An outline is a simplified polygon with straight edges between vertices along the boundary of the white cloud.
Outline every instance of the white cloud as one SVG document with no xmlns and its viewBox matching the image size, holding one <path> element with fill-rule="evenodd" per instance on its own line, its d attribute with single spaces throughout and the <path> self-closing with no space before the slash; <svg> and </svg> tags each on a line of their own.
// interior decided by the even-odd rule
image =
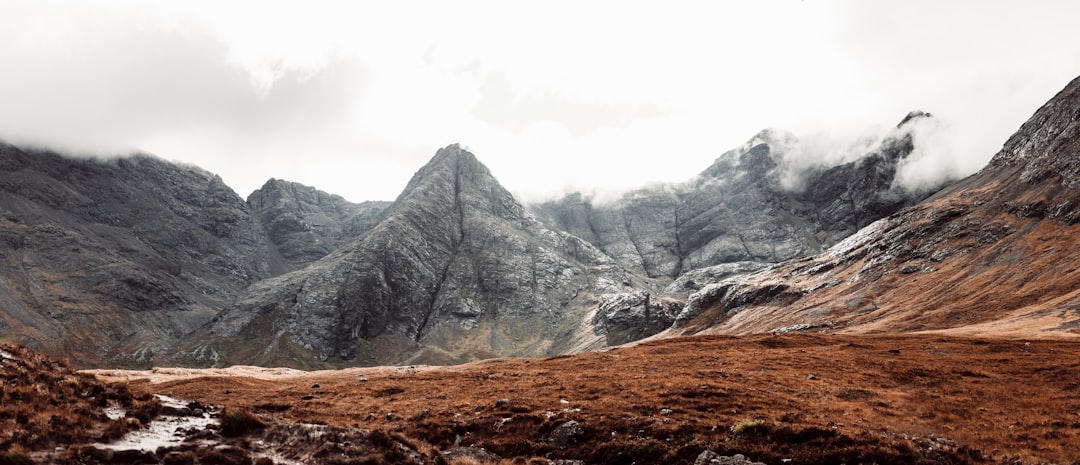
<svg viewBox="0 0 1080 465">
<path fill-rule="evenodd" d="M 506 2 L 316 2 L 312 3 L 131 1 L 89 5 L 73 2 L 7 3 L 0 9 L 6 25 L 0 32 L 0 102 L 0 138 L 94 151 L 134 146 L 218 172 L 243 196 L 272 176 L 303 182 L 354 200 L 394 198 L 410 177 L 440 147 L 457 141 L 471 148 L 511 190 L 535 199 L 567 188 L 625 189 L 653 181 L 682 181 L 701 171 L 718 155 L 767 127 L 785 128 L 799 135 L 824 133 L 842 142 L 896 123 L 910 109 L 932 111 L 946 128 L 926 155 L 951 160 L 958 173 L 978 170 L 1020 123 L 1080 71 L 1080 31 L 1070 23 L 1080 12 L 1076 2 L 897 3 L 777 0 L 738 3 L 722 2 L 552 2 L 526 5 Z"/>
</svg>

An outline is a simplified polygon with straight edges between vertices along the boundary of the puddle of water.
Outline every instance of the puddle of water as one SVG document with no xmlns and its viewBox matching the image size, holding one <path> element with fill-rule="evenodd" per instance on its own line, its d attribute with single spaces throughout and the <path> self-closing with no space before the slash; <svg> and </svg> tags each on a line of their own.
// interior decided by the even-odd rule
<svg viewBox="0 0 1080 465">
<path fill-rule="evenodd" d="M 284 444 L 279 444 L 275 447 L 261 439 L 252 442 L 253 446 L 251 453 L 253 458 L 270 458 L 275 464 L 288 465 L 306 465 L 312 462 L 303 460 L 304 457 L 297 458 L 294 453 L 292 458 L 286 456 L 287 450 L 283 448 Z M 321 425 L 306 423 L 297 423 L 289 426 L 295 437 L 302 437 L 306 439 L 306 442 L 313 443 L 317 442 L 328 434 L 326 425 Z"/>
<path fill-rule="evenodd" d="M 147 428 L 129 433 L 118 441 L 106 444 L 93 444 L 99 448 L 117 451 L 128 450 L 155 452 L 160 448 L 173 448 L 182 445 L 184 439 L 194 432 L 204 430 L 213 424 L 219 424 L 218 420 L 210 417 L 209 413 L 204 413 L 200 416 L 177 416 L 163 415 L 154 420 Z M 285 436 L 286 440 L 280 444 L 267 443 L 264 439 L 253 439 L 245 449 L 252 458 L 269 458 L 280 465 L 304 465 L 312 462 L 303 453 L 304 448 L 320 441 L 330 433 L 327 426 L 301 423 L 295 425 L 291 425 Z M 187 408 L 187 403 L 167 396 L 156 395 L 164 407 L 182 410 Z M 118 405 L 110 405 L 106 410 L 111 417 L 122 418 L 125 411 Z M 225 445 L 215 440 L 200 440 L 200 447 L 220 447 Z M 302 446 L 300 451 L 290 451 L 290 444 Z"/>
<path fill-rule="evenodd" d="M 126 415 L 126 411 L 118 402 L 114 400 L 110 400 L 104 410 L 107 417 L 111 420 L 117 420 L 122 418 Z"/>
<path fill-rule="evenodd" d="M 132 432 L 115 442 L 104 444 L 96 444 L 97 447 L 114 450 L 126 450 L 155 451 L 160 447 L 172 447 L 179 446 L 187 435 L 183 431 L 196 431 L 206 429 L 209 425 L 218 423 L 216 419 L 212 419 L 209 414 L 204 412 L 201 416 L 178 417 L 174 416 L 161 416 L 151 422 L 147 428 Z M 156 395 L 165 407 L 186 408 L 186 403 L 168 396 Z"/>
<path fill-rule="evenodd" d="M 293 460 L 286 458 L 280 454 L 274 453 L 269 446 L 262 440 L 257 440 L 253 442 L 255 449 L 262 449 L 260 450 L 252 451 L 252 457 L 257 459 L 260 458 L 270 458 L 275 464 L 286 465 L 308 465 L 304 462 Z"/>
</svg>

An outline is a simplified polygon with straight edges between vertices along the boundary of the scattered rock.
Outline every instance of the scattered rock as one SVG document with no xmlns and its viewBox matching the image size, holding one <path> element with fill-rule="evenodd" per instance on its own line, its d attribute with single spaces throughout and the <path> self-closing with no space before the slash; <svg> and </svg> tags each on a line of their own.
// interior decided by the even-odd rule
<svg viewBox="0 0 1080 465">
<path fill-rule="evenodd" d="M 313 400 L 315 397 L 316 396 L 312 395 L 308 394 L 310 395 L 303 395 L 305 396 L 301 397 L 301 400 L 305 400 L 305 401 L 309 400 Z"/>
<path fill-rule="evenodd" d="M 743 454 L 736 454 L 732 456 L 721 456 L 711 451 L 707 450 L 701 453 L 694 462 L 694 465 L 765 465 L 760 462 L 754 462 L 748 459 Z"/>
<path fill-rule="evenodd" d="M 830 328 L 834 327 L 834 323 L 830 322 L 821 323 L 799 324 L 779 328 L 771 330 L 770 333 L 775 334 L 782 334 L 799 331 L 803 331 L 820 328 Z"/>
<path fill-rule="evenodd" d="M 111 461 L 115 463 L 140 464 L 156 464 L 160 462 L 159 458 L 154 452 L 138 450 L 132 450 L 120 450 L 113 453 Z"/>
<path fill-rule="evenodd" d="M 501 457 L 482 448 L 476 447 L 459 447 L 441 452 L 442 457 L 448 460 L 472 460 L 477 463 L 481 464 L 486 463 L 497 464 L 501 459 Z"/>
<path fill-rule="evenodd" d="M 814 374 L 810 374 L 805 378 L 808 380 L 814 380 L 818 379 Z"/>
<path fill-rule="evenodd" d="M 162 406 L 160 414 L 168 416 L 184 417 L 191 416 L 196 416 L 192 410 L 187 407 L 168 405 L 167 404 Z"/>
<path fill-rule="evenodd" d="M 413 421 L 420 421 L 427 418 L 431 416 L 431 411 L 426 409 L 419 412 L 413 417 Z"/>
<path fill-rule="evenodd" d="M 497 408 L 505 406 L 507 406 L 512 402 L 508 399 L 504 398 L 496 401 L 494 407 Z"/>
<path fill-rule="evenodd" d="M 551 433 L 549 437 L 549 443 L 557 449 L 564 449 L 576 443 L 582 439 L 585 433 L 584 429 L 577 421 L 571 420 L 556 427 Z"/>
</svg>

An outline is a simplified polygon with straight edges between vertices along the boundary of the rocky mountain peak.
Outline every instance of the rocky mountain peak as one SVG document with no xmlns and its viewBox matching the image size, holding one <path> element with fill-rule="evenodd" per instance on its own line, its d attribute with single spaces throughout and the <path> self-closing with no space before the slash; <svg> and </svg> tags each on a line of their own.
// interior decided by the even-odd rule
<svg viewBox="0 0 1080 465">
<path fill-rule="evenodd" d="M 415 189 L 432 178 L 437 177 L 445 178 L 454 176 L 461 171 L 463 167 L 465 171 L 477 174 L 491 176 L 486 167 L 478 161 L 474 155 L 455 143 L 439 149 L 433 157 L 413 175 L 406 187 L 399 196 L 398 201 L 409 195 Z"/>
<path fill-rule="evenodd" d="M 784 155 L 790 153 L 798 143 L 798 137 L 788 131 L 772 128 L 767 128 L 758 133 L 745 143 L 720 155 L 709 168 L 701 173 L 702 178 L 733 178 L 740 175 L 749 175 L 750 179 L 757 180 L 764 178 L 782 163 Z"/>
<path fill-rule="evenodd" d="M 264 209 L 276 205 L 289 204 L 301 209 L 304 204 L 324 205 L 334 208 L 349 202 L 337 195 L 327 193 L 310 186 L 294 182 L 271 178 L 259 189 L 251 193 L 246 200 L 253 209 Z"/>
<path fill-rule="evenodd" d="M 453 210 L 462 213 L 483 211 L 503 218 L 522 221 L 528 216 L 524 209 L 491 173 L 489 169 L 470 152 L 458 144 L 452 144 L 437 151 L 431 160 L 415 173 L 395 203 L 394 211 L 415 207 L 417 203 L 424 204 L 432 200 L 453 201 Z"/>
<path fill-rule="evenodd" d="M 277 271 L 289 271 L 301 267 L 321 258 L 370 229 L 378 222 L 389 202 L 365 202 L 358 204 L 352 203 L 337 195 L 330 194 L 309 186 L 284 180 L 270 179 L 258 190 L 249 195 L 247 202 L 286 264 Z"/>
<path fill-rule="evenodd" d="M 794 133 L 786 130 L 775 128 L 766 128 L 753 137 L 742 147 L 735 151 L 747 151 L 759 145 L 765 145 L 769 147 L 770 151 L 778 155 L 787 152 L 787 148 L 797 144 L 799 139 Z"/>
<path fill-rule="evenodd" d="M 988 168 L 993 169 L 1009 166 L 1024 165 L 1019 178 L 1025 182 L 1035 182 L 1052 177 L 1058 177 L 1061 184 L 1070 187 L 1080 186 L 1080 116 L 1080 76 L 1072 81 L 1068 85 L 1034 113 L 1032 117 L 1020 127 L 1018 131 L 1006 141 L 1003 147 L 992 159 Z"/>
<path fill-rule="evenodd" d="M 896 126 L 898 129 L 903 127 L 912 121 L 916 121 L 922 118 L 931 118 L 933 114 L 920 110 L 913 110 L 906 115 Z"/>
<path fill-rule="evenodd" d="M 251 362 L 230 349 L 239 337 L 246 347 L 261 347 L 258 363 L 274 364 L 275 357 L 287 357 L 294 346 L 319 360 L 355 363 L 425 363 L 471 360 L 487 354 L 544 354 L 572 343 L 585 313 L 602 293 L 627 291 L 635 280 L 597 250 L 574 236 L 549 230 L 523 209 L 475 156 L 457 144 L 443 148 L 415 174 L 398 199 L 381 214 L 378 223 L 352 241 L 303 268 L 253 286 L 247 295 L 218 317 L 201 340 L 229 360 Z"/>
<path fill-rule="evenodd" d="M 915 149 L 910 130 L 892 130 L 880 144 L 869 148 L 855 160 L 829 167 L 797 162 L 801 141 L 790 132 L 767 128 L 738 147 L 723 153 L 697 177 L 681 184 L 635 191 L 614 202 L 596 206 L 576 195 L 534 206 L 532 211 L 547 223 L 589 241 L 630 270 L 639 270 L 648 277 L 673 279 L 693 269 L 740 262 L 775 263 L 818 252 L 876 220 L 924 198 L 936 188 L 913 193 L 896 187 L 895 179 L 900 162 Z M 908 121 L 929 116 L 923 112 L 911 112 Z"/>
</svg>

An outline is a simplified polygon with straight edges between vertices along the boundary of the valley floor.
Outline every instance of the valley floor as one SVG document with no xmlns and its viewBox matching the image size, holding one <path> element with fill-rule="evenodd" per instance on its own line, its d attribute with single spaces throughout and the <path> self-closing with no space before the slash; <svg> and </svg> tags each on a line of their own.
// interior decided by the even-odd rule
<svg viewBox="0 0 1080 465">
<path fill-rule="evenodd" d="M 706 336 L 667 339 L 601 352 L 541 359 L 499 359 L 451 367 L 390 367 L 309 373 L 278 369 L 184 370 L 162 369 L 147 372 L 97 371 L 100 380 L 126 382 L 134 392 L 159 394 L 251 412 L 271 424 L 319 424 L 351 430 L 382 431 L 428 458 L 455 447 L 476 446 L 502 457 L 502 463 L 548 463 L 540 458 L 578 460 L 588 463 L 692 463 L 704 449 L 768 463 L 1080 463 L 1080 342 L 1069 340 L 985 339 L 939 335 L 865 335 L 791 334 L 736 337 Z"/>
</svg>

